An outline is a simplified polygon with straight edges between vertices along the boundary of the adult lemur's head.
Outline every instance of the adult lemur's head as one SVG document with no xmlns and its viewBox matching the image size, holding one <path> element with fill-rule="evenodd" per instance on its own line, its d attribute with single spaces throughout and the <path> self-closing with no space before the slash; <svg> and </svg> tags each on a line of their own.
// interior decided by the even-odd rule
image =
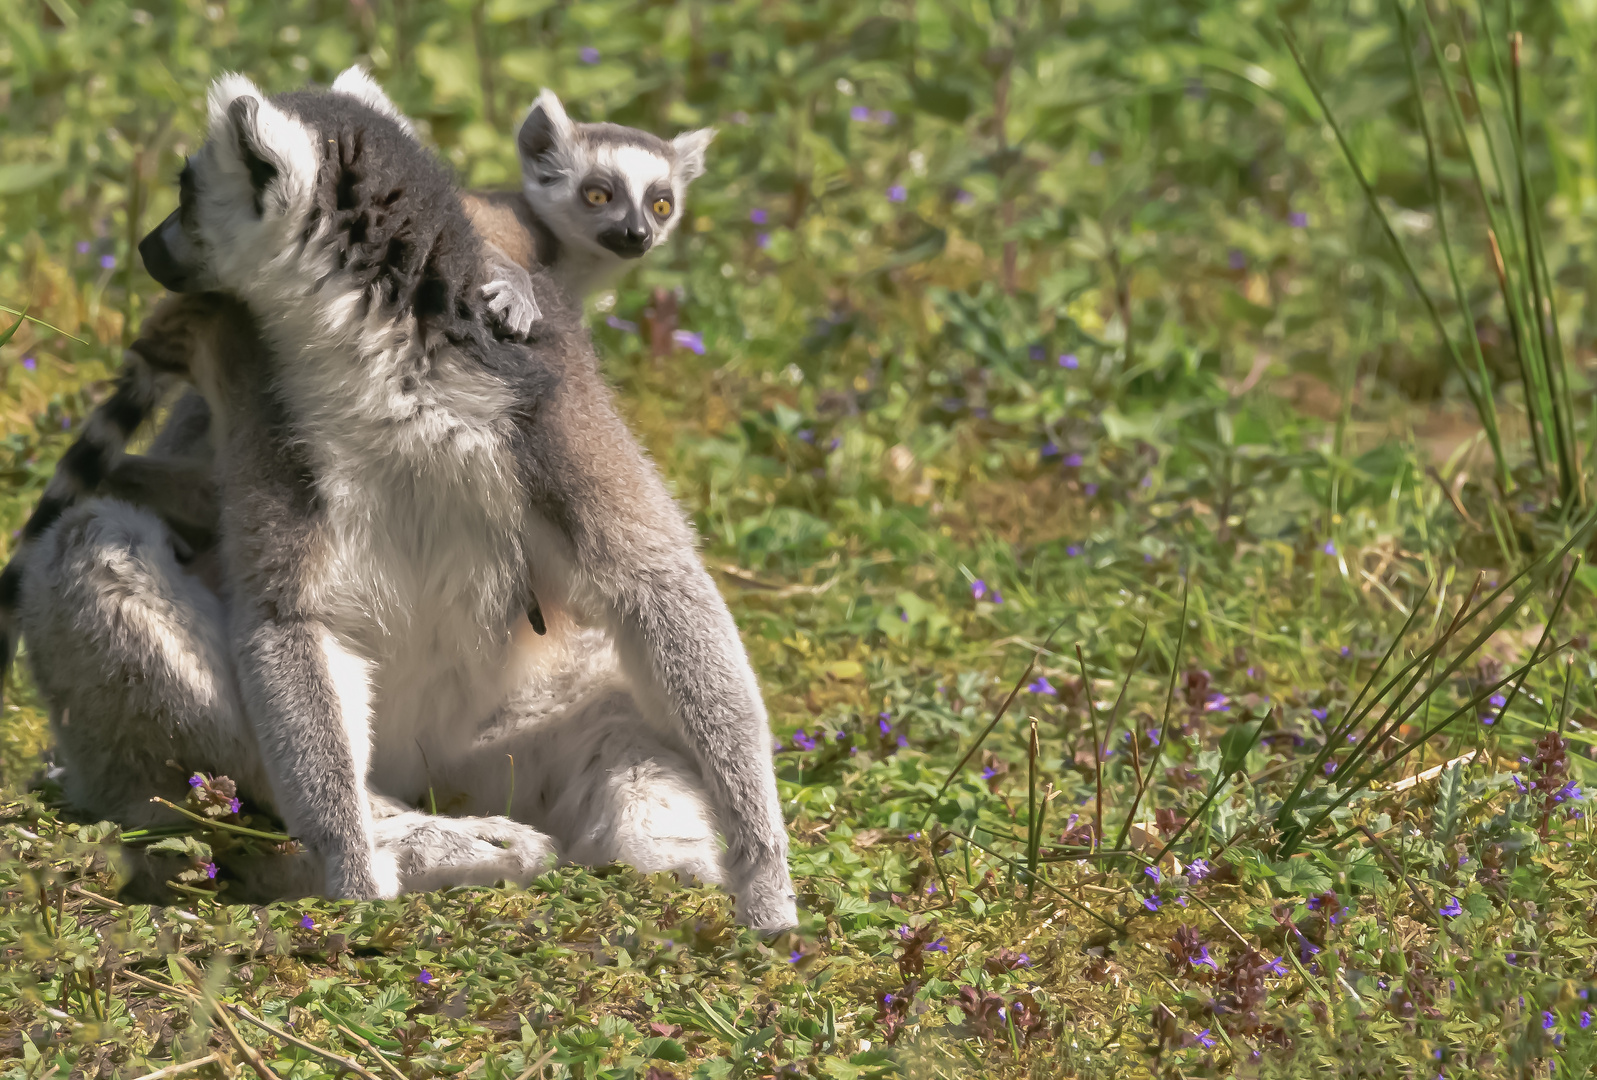
<svg viewBox="0 0 1597 1080">
<path fill-rule="evenodd" d="M 416 140 L 409 123 L 359 68 L 342 74 L 329 92 L 303 91 L 267 97 L 242 75 L 223 75 L 209 89 L 209 137 L 181 171 L 179 208 L 141 242 L 140 253 L 150 274 L 177 293 L 217 288 L 240 297 L 262 313 L 304 313 L 329 330 L 378 310 L 405 309 L 423 322 L 471 320 L 478 311 L 481 255 L 446 168 Z"/>
<path fill-rule="evenodd" d="M 669 142 L 641 130 L 605 123 L 574 123 L 555 94 L 545 88 L 534 103 L 520 129 L 517 142 L 523 170 L 525 196 L 533 211 L 550 229 L 564 247 L 608 260 L 636 259 L 667 238 L 681 218 L 686 186 L 704 172 L 704 154 L 715 132 L 710 128 L 682 133 Z"/>
</svg>

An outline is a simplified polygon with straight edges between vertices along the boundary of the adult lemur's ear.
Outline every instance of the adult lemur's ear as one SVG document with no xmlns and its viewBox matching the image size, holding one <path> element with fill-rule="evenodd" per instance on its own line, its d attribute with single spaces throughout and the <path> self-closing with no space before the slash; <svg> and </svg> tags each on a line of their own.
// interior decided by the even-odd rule
<svg viewBox="0 0 1597 1080">
<path fill-rule="evenodd" d="M 517 145 L 525 174 L 543 183 L 551 183 L 572 168 L 570 149 L 575 139 L 575 127 L 557 96 L 550 89 L 544 89 L 532 105 L 518 132 Z"/>
<path fill-rule="evenodd" d="M 332 92 L 343 94 L 356 98 L 377 112 L 396 122 L 408 135 L 415 137 L 415 131 L 412 123 L 400 110 L 364 69 L 357 65 L 345 70 L 335 79 L 330 88 Z"/>
<path fill-rule="evenodd" d="M 271 104 L 252 82 L 241 75 L 227 74 L 214 81 L 208 93 L 210 140 L 220 169 L 247 175 L 255 213 L 260 216 L 287 214 L 308 198 L 316 176 L 317 163 L 311 131 L 296 119 Z"/>
</svg>

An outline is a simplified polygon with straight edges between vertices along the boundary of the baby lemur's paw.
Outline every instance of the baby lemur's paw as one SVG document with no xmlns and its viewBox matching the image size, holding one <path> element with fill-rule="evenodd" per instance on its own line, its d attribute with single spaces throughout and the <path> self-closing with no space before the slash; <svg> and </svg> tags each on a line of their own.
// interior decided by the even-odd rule
<svg viewBox="0 0 1597 1080">
<path fill-rule="evenodd" d="M 500 330 L 514 338 L 524 338 L 530 331 L 533 323 L 542 317 L 533 292 L 531 277 L 523 268 L 506 263 L 493 266 L 494 278 L 481 288 L 490 313 Z"/>
</svg>

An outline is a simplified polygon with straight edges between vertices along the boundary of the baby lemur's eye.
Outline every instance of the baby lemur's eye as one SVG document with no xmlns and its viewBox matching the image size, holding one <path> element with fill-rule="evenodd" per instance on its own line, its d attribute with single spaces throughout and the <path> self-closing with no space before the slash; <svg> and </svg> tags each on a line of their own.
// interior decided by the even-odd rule
<svg viewBox="0 0 1597 1080">
<path fill-rule="evenodd" d="M 585 190 L 586 199 L 590 205 L 598 206 L 606 204 L 611 200 L 611 193 L 603 188 L 591 187 Z"/>
<path fill-rule="evenodd" d="M 658 216 L 663 218 L 669 215 L 672 209 L 672 204 L 668 199 L 663 198 L 655 200 L 652 207 L 654 213 Z"/>
</svg>

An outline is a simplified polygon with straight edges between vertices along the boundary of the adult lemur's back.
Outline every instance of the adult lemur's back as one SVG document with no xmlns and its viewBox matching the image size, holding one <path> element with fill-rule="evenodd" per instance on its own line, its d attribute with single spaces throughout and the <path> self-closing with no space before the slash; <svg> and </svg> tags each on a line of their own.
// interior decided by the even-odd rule
<svg viewBox="0 0 1597 1080">
<path fill-rule="evenodd" d="M 326 859 L 328 891 L 346 897 L 393 893 L 395 873 L 377 857 L 366 785 L 408 802 L 426 793 L 430 775 L 469 758 L 470 739 L 515 699 L 566 627 L 599 626 L 610 636 L 636 697 L 677 733 L 701 771 L 714 815 L 727 835 L 726 876 L 746 920 L 765 928 L 791 924 L 794 910 L 763 705 L 729 614 L 695 554 L 692 533 L 615 411 L 575 312 L 552 302 L 525 345 L 498 340 L 485 327 L 482 250 L 443 168 L 388 116 L 342 94 L 295 93 L 268 100 L 245 79 L 228 75 L 212 86 L 210 138 L 184 169 L 182 206 L 147 242 L 146 262 L 173 291 L 222 290 L 250 306 L 265 347 L 259 360 L 217 364 L 206 394 L 216 418 L 231 642 L 240 688 L 279 810 L 296 836 Z M 547 639 L 526 632 L 534 594 L 551 626 Z"/>
</svg>

